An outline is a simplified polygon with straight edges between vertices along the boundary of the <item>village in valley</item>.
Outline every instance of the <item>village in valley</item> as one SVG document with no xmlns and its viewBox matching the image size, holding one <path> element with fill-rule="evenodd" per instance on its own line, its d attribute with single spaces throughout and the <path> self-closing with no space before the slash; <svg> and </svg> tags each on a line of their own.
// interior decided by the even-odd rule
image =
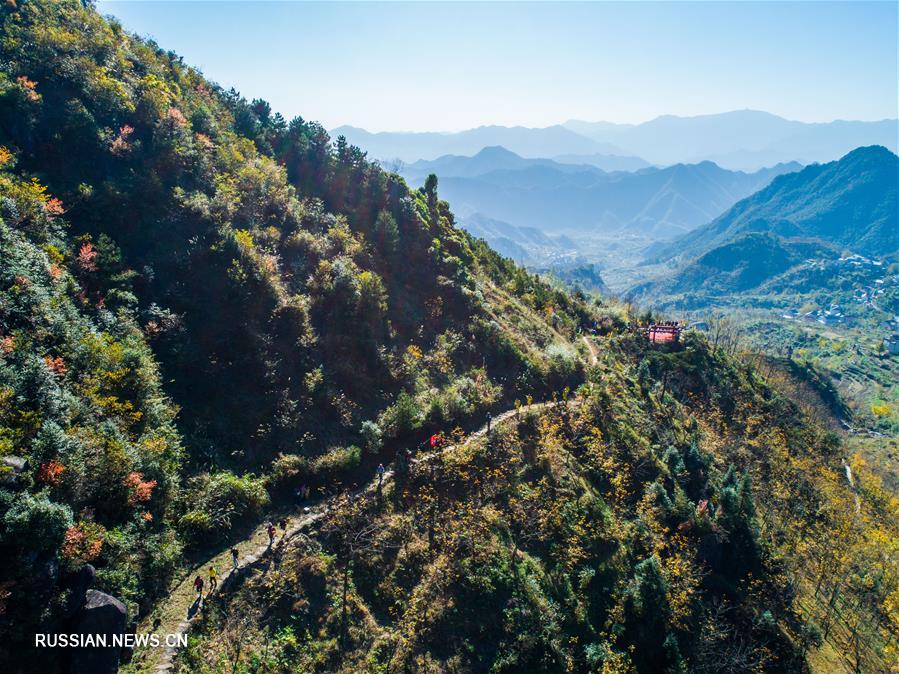
<svg viewBox="0 0 899 674">
<path fill-rule="evenodd" d="M 804 272 L 810 276 L 826 275 L 832 278 L 827 287 L 832 288 L 832 292 L 818 291 L 813 299 L 801 292 L 795 297 L 802 302 L 779 313 L 782 319 L 832 327 L 839 326 L 863 328 L 867 331 L 881 333 L 880 345 L 885 355 L 899 355 L 899 308 L 897 304 L 899 296 L 899 274 L 895 268 L 896 264 L 855 254 L 851 254 L 835 259 L 810 259 L 796 269 L 797 273 Z"/>
</svg>

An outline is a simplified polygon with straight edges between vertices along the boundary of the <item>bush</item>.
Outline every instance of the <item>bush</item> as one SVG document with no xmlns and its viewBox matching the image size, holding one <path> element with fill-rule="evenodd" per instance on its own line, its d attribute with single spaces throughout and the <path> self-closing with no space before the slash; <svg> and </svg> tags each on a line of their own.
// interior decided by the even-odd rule
<svg viewBox="0 0 899 674">
<path fill-rule="evenodd" d="M 356 446 L 349 446 L 347 447 L 336 447 L 332 448 L 325 454 L 317 458 L 314 464 L 314 473 L 320 478 L 326 474 L 330 476 L 339 473 L 346 473 L 350 472 L 358 467 L 361 461 L 361 449 Z"/>
<path fill-rule="evenodd" d="M 546 387 L 550 390 L 559 390 L 566 386 L 576 384 L 581 378 L 581 370 L 582 366 L 574 350 L 567 346 L 552 344 L 546 350 L 547 363 L 544 378 Z"/>
<path fill-rule="evenodd" d="M 378 452 L 382 446 L 383 442 L 382 436 L 383 434 L 381 429 L 374 421 L 368 420 L 362 423 L 360 431 L 366 450 L 372 453 Z"/>
<path fill-rule="evenodd" d="M 398 437 L 409 433 L 421 427 L 423 420 L 423 414 L 417 399 L 404 391 L 399 394 L 395 403 L 383 411 L 378 420 L 378 424 L 381 428 L 385 429 L 390 437 Z"/>
<path fill-rule="evenodd" d="M 27 552 L 39 555 L 56 551 L 62 545 L 66 531 L 74 524 L 71 509 L 67 506 L 52 502 L 45 494 L 32 495 L 24 493 L 20 498 L 16 499 L 3 518 L 4 530 L 0 539 L 4 543 L 22 548 Z"/>
<path fill-rule="evenodd" d="M 188 484 L 185 513 L 179 520 L 178 527 L 186 542 L 192 545 L 198 542 L 207 542 L 226 538 L 232 527 L 260 514 L 261 510 L 269 503 L 269 497 L 262 479 L 249 474 L 239 477 L 228 471 L 223 471 L 212 475 L 207 474 L 196 477 Z"/>
<path fill-rule="evenodd" d="M 295 454 L 280 454 L 273 463 L 271 472 L 269 476 L 270 491 L 280 491 L 288 488 L 298 481 L 308 479 L 314 471 L 314 467 L 307 457 Z"/>
</svg>

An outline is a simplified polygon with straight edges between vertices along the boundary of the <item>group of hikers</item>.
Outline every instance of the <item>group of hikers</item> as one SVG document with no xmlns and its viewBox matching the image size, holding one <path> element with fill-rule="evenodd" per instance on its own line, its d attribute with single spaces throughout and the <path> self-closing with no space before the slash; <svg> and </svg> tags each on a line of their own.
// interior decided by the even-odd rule
<svg viewBox="0 0 899 674">
<path fill-rule="evenodd" d="M 208 594 L 210 594 L 218 588 L 218 573 L 214 565 L 210 565 L 207 572 L 208 582 Z M 269 547 L 273 546 L 276 534 L 276 528 L 273 522 L 269 521 L 266 526 L 266 530 L 269 541 Z M 202 597 L 205 584 L 202 575 L 196 575 L 194 582 L 194 587 L 199 597 Z M 239 551 L 236 547 L 232 547 L 230 551 L 232 559 L 232 571 L 237 571 L 239 568 Z M 278 525 L 282 531 L 284 536 L 286 536 L 287 524 L 287 518 L 280 518 Z"/>
<path fill-rule="evenodd" d="M 214 565 L 210 565 L 207 572 L 208 578 L 208 595 L 217 589 L 218 583 L 218 572 Z M 204 586 L 204 581 L 202 575 L 197 575 L 194 581 L 194 587 L 197 592 L 198 597 L 202 598 Z M 233 560 L 234 569 L 238 569 L 238 552 L 236 548 L 232 548 L 231 552 Z"/>
<path fill-rule="evenodd" d="M 269 547 L 272 547 L 274 543 L 276 532 L 275 524 L 271 521 L 269 521 L 266 527 L 266 529 L 269 541 Z M 282 530 L 282 537 L 286 537 L 287 523 L 288 523 L 286 518 L 281 518 L 278 523 L 278 527 Z"/>
<path fill-rule="evenodd" d="M 401 473 L 408 469 L 412 462 L 413 453 L 409 448 L 398 454 L 396 458 L 396 470 Z M 436 433 L 430 436 L 428 443 L 433 451 L 440 451 L 448 445 L 444 434 Z M 210 565 L 207 572 L 208 584 L 208 595 L 218 588 L 218 573 L 214 565 Z M 310 495 L 310 489 L 308 485 L 302 484 L 294 491 L 297 502 L 301 503 L 308 500 Z M 269 548 L 273 547 L 277 531 L 274 521 L 269 521 L 266 526 Z M 376 474 L 378 479 L 377 488 L 380 494 L 386 473 L 386 469 L 383 463 L 379 463 L 376 470 Z M 198 596 L 198 600 L 202 599 L 205 583 L 202 575 L 197 575 L 194 581 L 194 587 Z M 239 550 L 234 546 L 230 551 L 232 559 L 232 571 L 237 571 L 239 567 Z M 277 523 L 282 532 L 282 537 L 286 537 L 288 523 L 286 518 L 281 518 Z M 492 423 L 492 417 L 488 412 L 487 419 L 487 431 L 490 432 Z"/>
</svg>

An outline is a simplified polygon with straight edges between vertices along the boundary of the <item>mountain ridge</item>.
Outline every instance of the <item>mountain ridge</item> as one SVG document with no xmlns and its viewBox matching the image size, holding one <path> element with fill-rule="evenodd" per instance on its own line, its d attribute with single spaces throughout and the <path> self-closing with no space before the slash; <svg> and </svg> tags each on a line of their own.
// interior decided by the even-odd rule
<svg viewBox="0 0 899 674">
<path fill-rule="evenodd" d="M 593 166 L 561 164 L 548 159 L 526 159 L 504 148 L 486 148 L 470 158 L 453 155 L 400 167 L 399 172 L 408 180 L 422 182 L 426 174 L 435 173 L 440 179 L 443 192 L 463 218 L 475 212 L 518 226 L 534 227 L 549 233 L 608 234 L 614 232 L 669 238 L 711 220 L 739 200 L 763 187 L 775 176 L 801 168 L 796 163 L 782 164 L 752 173 L 726 170 L 709 161 L 691 165 L 677 164 L 663 168 L 649 167 L 633 172 L 605 172 Z"/>
<path fill-rule="evenodd" d="M 674 241 L 654 254 L 654 261 L 695 258 L 741 233 L 752 231 L 766 231 L 787 236 L 815 237 L 868 254 L 884 254 L 896 251 L 899 226 L 897 219 L 897 184 L 899 180 L 899 157 L 882 146 L 870 146 L 855 149 L 836 161 L 808 166 L 797 172 L 778 176 L 768 186 L 734 205 L 731 209 L 706 225 Z"/>
<path fill-rule="evenodd" d="M 897 153 L 899 118 L 870 121 L 836 120 L 829 122 L 804 122 L 789 120 L 764 111 L 743 110 L 687 117 L 664 115 L 640 124 L 621 124 L 572 120 L 547 127 L 506 127 L 495 125 L 455 132 L 369 132 L 358 127 L 344 126 L 332 130 L 335 137 L 342 134 L 377 158 L 388 161 L 398 159 L 408 162 L 451 154 L 471 155 L 486 146 L 501 145 L 528 157 L 556 157 L 562 155 L 616 155 L 615 159 L 602 160 L 627 165 L 630 170 L 643 164 L 664 165 L 712 160 L 726 168 L 751 171 L 782 162 L 797 161 L 804 164 L 834 160 L 856 147 L 879 143 Z"/>
</svg>

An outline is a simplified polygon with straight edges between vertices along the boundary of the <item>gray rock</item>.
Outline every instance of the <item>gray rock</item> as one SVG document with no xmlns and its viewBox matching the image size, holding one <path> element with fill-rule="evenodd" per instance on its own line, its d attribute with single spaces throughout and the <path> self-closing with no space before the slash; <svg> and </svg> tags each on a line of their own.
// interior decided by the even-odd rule
<svg viewBox="0 0 899 674">
<path fill-rule="evenodd" d="M 112 645 L 113 635 L 125 633 L 127 612 L 123 603 L 108 594 L 95 590 L 87 590 L 85 594 L 85 602 L 75 621 L 74 632 L 82 634 L 106 635 L 108 647 L 86 648 L 76 649 L 72 654 L 70 674 L 116 674 L 122 649 Z"/>
<path fill-rule="evenodd" d="M 97 573 L 91 564 L 86 564 L 69 576 L 65 581 L 65 587 L 70 592 L 66 604 L 66 617 L 70 618 L 75 615 L 85 604 L 87 591 L 92 584 Z"/>
<path fill-rule="evenodd" d="M 22 457 L 11 455 L 0 457 L 0 484 L 11 487 L 18 486 L 20 476 L 28 467 L 28 460 Z"/>
</svg>

